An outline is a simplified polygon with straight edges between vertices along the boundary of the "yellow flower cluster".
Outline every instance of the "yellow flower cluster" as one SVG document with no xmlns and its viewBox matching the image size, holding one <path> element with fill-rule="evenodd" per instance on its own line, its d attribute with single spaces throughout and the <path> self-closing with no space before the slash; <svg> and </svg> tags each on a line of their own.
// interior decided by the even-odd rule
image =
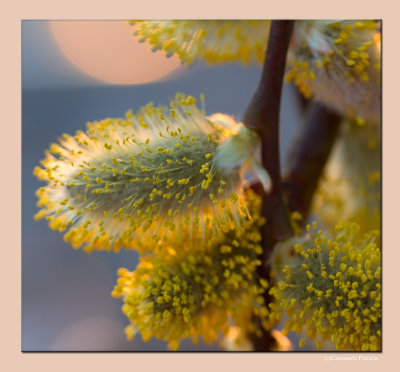
<svg viewBox="0 0 400 372">
<path fill-rule="evenodd" d="M 332 227 L 339 220 L 356 222 L 366 231 L 373 229 L 379 229 L 381 220 L 381 164 L 380 129 L 372 126 L 360 127 L 355 123 L 342 123 L 342 132 L 324 172 L 313 200 L 312 211 L 326 226 Z"/>
<path fill-rule="evenodd" d="M 285 322 L 283 332 L 287 334 L 290 330 L 299 334 L 305 329 L 306 338 L 316 341 L 316 346 L 321 349 L 323 341 L 331 340 L 339 350 L 365 351 L 378 351 L 381 347 L 381 252 L 376 243 L 377 231 L 365 235 L 361 234 L 357 224 L 337 224 L 332 236 L 317 230 L 315 221 L 313 227 L 307 226 L 310 236 L 299 240 L 300 244 L 290 244 L 283 247 L 287 250 L 288 246 L 293 250 L 291 257 L 287 251 L 282 254 L 282 246 L 278 247 L 274 254 L 280 257 L 273 259 L 275 273 L 279 281 L 277 287 L 271 288 L 270 293 L 278 299 L 279 306 L 273 307 L 274 317 L 281 317 L 280 310 L 286 312 L 289 320 Z M 300 340 L 300 348 L 305 346 L 305 337 Z"/>
<path fill-rule="evenodd" d="M 41 167 L 36 167 L 33 174 L 48 183 L 37 191 L 39 211 L 35 219 L 47 218 L 50 228 L 60 231 L 68 230 L 63 237 L 76 248 L 84 245 L 87 252 L 99 249 L 119 251 L 121 247 L 133 248 L 143 252 L 165 245 L 161 240 L 172 235 L 176 241 L 189 240 L 200 231 L 227 230 L 240 221 L 242 215 L 248 214 L 242 196 L 242 174 L 244 164 L 255 155 L 259 138 L 257 134 L 224 114 L 215 114 L 209 117 L 196 106 L 196 98 L 178 93 L 168 107 L 154 107 L 151 103 L 134 115 L 130 111 L 122 119 L 108 119 L 88 124 L 86 133 L 78 131 L 75 136 L 63 135 L 58 144 L 52 144 Z M 239 138 L 241 149 L 235 149 L 235 137 Z"/>
<path fill-rule="evenodd" d="M 256 269 L 262 263 L 257 257 L 261 252 L 259 227 L 266 221 L 260 216 L 261 198 L 249 189 L 246 193 L 246 199 L 252 218 L 242 217 L 241 226 L 232 228 L 225 232 L 207 235 L 206 244 L 197 239 L 190 242 L 176 242 L 173 238 L 164 242 L 165 250 L 155 255 L 142 256 L 135 271 L 131 272 L 126 269 L 118 269 L 119 278 L 112 294 L 115 297 L 122 297 L 124 304 L 122 308 L 123 312 L 129 319 L 131 324 L 127 329 L 128 338 L 132 338 L 137 330 L 145 341 L 153 337 L 167 341 L 171 349 L 178 349 L 181 339 L 191 337 L 195 344 L 200 336 L 206 343 L 218 341 L 229 332 L 230 327 L 234 325 L 239 327 L 244 338 L 248 334 L 261 332 L 254 323 L 254 316 L 258 317 L 264 327 L 269 328 L 268 311 L 262 295 L 268 286 L 267 281 L 257 279 Z"/>
<path fill-rule="evenodd" d="M 296 21 L 288 54 L 286 82 L 294 82 L 306 99 L 311 97 L 328 105 L 342 114 L 355 119 L 362 125 L 367 121 L 378 122 L 380 118 L 380 22 L 372 20 L 363 20 L 323 21 L 315 20 L 311 21 Z M 268 40 L 271 21 L 239 20 L 176 20 L 174 21 L 131 21 L 135 34 L 141 42 L 146 41 L 156 50 L 162 49 L 169 55 L 175 54 L 185 63 L 191 64 L 199 59 L 210 63 L 240 62 L 245 64 L 254 63 L 263 64 Z"/>
<path fill-rule="evenodd" d="M 294 82 L 306 98 L 313 96 L 316 100 L 323 102 L 345 115 L 355 118 L 362 125 L 366 120 L 379 121 L 380 115 L 380 38 L 379 21 L 297 21 L 291 47 L 288 56 L 288 71 L 286 77 L 286 82 Z"/>
<path fill-rule="evenodd" d="M 261 64 L 264 60 L 270 25 L 270 21 L 248 20 L 176 20 L 174 21 L 131 21 L 135 33 L 140 41 L 147 41 L 152 45 L 153 50 L 162 49 L 169 55 L 175 54 L 185 63 L 190 64 L 197 60 L 203 60 L 210 63 L 240 62 L 244 64 L 257 63 Z"/>
</svg>

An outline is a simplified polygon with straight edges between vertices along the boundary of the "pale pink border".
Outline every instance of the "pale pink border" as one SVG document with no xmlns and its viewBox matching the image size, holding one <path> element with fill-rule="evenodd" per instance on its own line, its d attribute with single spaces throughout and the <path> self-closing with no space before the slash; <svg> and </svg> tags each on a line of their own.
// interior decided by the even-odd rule
<svg viewBox="0 0 400 372">
<path fill-rule="evenodd" d="M 398 212 L 396 208 L 399 204 L 399 152 L 400 124 L 395 119 L 398 113 L 399 81 L 399 10 L 392 1 L 382 1 L 376 2 L 340 0 L 325 2 L 320 0 L 284 2 L 247 0 L 243 2 L 204 0 L 194 2 L 173 0 L 140 2 L 133 0 L 108 1 L 104 0 L 89 1 L 75 0 L 62 1 L 40 0 L 33 1 L 17 0 L 2 4 L 2 18 L 0 23 L 1 73 L 1 172 L 1 209 L 0 214 L 2 262 L 0 271 L 1 299 L 1 324 L 0 349 L 2 370 L 11 371 L 149 371 L 298 371 L 374 370 L 391 371 L 397 363 L 398 329 L 399 294 L 398 285 L 399 281 L 397 264 L 399 260 Z M 290 18 L 332 19 L 336 18 L 383 19 L 383 96 L 384 100 L 383 171 L 383 220 L 384 226 L 383 235 L 384 319 L 384 352 L 378 355 L 378 361 L 325 362 L 323 357 L 337 354 L 303 353 L 267 354 L 208 354 L 204 353 L 184 354 L 162 353 L 127 354 L 113 353 L 71 354 L 43 353 L 21 354 L 21 290 L 21 249 L 20 228 L 21 214 L 21 111 L 21 19 L 123 19 L 127 18 L 145 19 L 154 18 L 257 18 Z"/>
</svg>

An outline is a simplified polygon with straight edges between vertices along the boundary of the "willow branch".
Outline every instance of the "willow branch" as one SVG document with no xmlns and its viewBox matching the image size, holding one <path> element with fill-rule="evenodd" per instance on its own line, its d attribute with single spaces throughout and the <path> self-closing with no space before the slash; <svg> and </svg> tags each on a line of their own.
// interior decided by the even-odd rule
<svg viewBox="0 0 400 372">
<path fill-rule="evenodd" d="M 299 212 L 302 216 L 301 224 L 304 225 L 307 219 L 313 195 L 317 187 L 321 175 L 337 136 L 341 120 L 341 116 L 321 103 L 315 103 L 311 110 L 310 115 L 303 128 L 300 134 L 293 144 L 289 155 L 284 178 L 283 185 L 290 210 Z"/>
<path fill-rule="evenodd" d="M 263 192 L 263 214 L 267 221 L 262 230 L 262 238 L 263 254 L 260 258 L 263 263 L 267 261 L 276 242 L 286 239 L 292 235 L 292 230 L 286 207 L 284 203 L 283 192 L 280 170 L 279 132 L 281 95 L 287 52 L 293 28 L 294 21 L 272 21 L 267 49 L 262 74 L 259 85 L 248 107 L 243 119 L 245 125 L 257 131 L 261 138 L 262 150 L 261 159 L 264 167 L 270 175 L 272 183 L 272 189 L 269 193 Z M 263 332 L 262 337 L 253 339 L 254 350 L 271 350 L 276 344 L 269 332 Z M 259 276 L 269 280 L 269 268 L 264 265 L 259 270 Z M 267 291 L 264 296 L 267 305 L 272 301 Z"/>
</svg>

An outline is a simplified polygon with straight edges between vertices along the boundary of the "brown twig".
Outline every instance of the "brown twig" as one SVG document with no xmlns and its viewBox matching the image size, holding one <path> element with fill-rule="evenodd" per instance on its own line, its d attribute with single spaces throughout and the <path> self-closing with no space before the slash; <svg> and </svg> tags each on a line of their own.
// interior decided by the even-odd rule
<svg viewBox="0 0 400 372">
<path fill-rule="evenodd" d="M 267 221 L 262 231 L 262 239 L 263 253 L 261 259 L 263 263 L 266 263 L 276 242 L 286 239 L 292 235 L 292 229 L 283 197 L 283 192 L 280 171 L 279 136 L 280 108 L 281 96 L 287 51 L 295 21 L 272 21 L 267 49 L 262 74 L 259 85 L 248 107 L 243 119 L 245 125 L 257 131 L 261 135 L 262 153 L 262 164 L 269 174 L 272 182 L 272 190 L 268 193 L 263 192 L 263 214 Z M 253 338 L 254 351 L 267 351 L 273 349 L 276 342 L 269 332 L 263 331 L 262 337 Z M 269 268 L 264 264 L 259 270 L 259 277 L 269 280 Z M 267 305 L 272 301 L 267 291 L 264 296 Z"/>
<path fill-rule="evenodd" d="M 296 211 L 300 213 L 302 217 L 300 224 L 304 225 L 307 219 L 313 195 L 338 133 L 342 116 L 320 103 L 315 103 L 311 110 L 310 115 L 298 137 L 292 145 L 288 160 L 284 177 L 283 185 L 285 192 L 288 205 L 291 211 Z"/>
</svg>

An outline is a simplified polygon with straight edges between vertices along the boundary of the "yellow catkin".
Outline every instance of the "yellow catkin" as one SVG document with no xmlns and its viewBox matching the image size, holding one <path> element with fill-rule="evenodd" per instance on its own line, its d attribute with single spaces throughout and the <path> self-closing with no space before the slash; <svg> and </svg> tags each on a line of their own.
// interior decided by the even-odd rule
<svg viewBox="0 0 400 372">
<path fill-rule="evenodd" d="M 178 93 L 170 103 L 170 107 L 147 105 L 134 114 L 129 111 L 124 118 L 106 119 L 98 122 L 88 123 L 86 132 L 78 131 L 75 136 L 65 135 L 46 152 L 46 157 L 33 172 L 40 179 L 48 183 L 37 192 L 40 210 L 35 219 L 47 218 L 51 228 L 61 231 L 68 230 L 63 237 L 75 248 L 83 246 L 86 251 L 103 250 L 136 249 L 140 252 L 152 250 L 160 239 L 172 234 L 177 239 L 191 239 L 196 230 L 202 231 L 209 220 L 215 231 L 232 227 L 246 208 L 243 203 L 242 172 L 247 160 L 256 155 L 258 135 L 226 115 L 216 114 L 208 117 L 197 107 L 195 98 Z M 188 224 L 190 233 L 185 237 L 181 233 Z M 238 141 L 241 145 L 240 150 L 235 146 Z"/>
<path fill-rule="evenodd" d="M 353 223 L 337 224 L 332 234 L 318 232 L 315 224 L 310 231 L 310 238 L 294 238 L 285 245 L 280 245 L 275 248 L 272 262 L 279 286 L 271 288 L 270 292 L 278 301 L 270 315 L 275 318 L 281 311 L 285 312 L 289 320 L 284 326 L 285 332 L 305 332 L 307 337 L 311 340 L 318 336 L 316 347 L 321 348 L 324 341 L 332 341 L 338 350 L 359 351 L 379 351 L 381 347 L 381 256 L 380 249 L 377 245 L 378 233 L 374 231 L 365 235 L 360 232 L 360 227 Z M 312 250 L 316 242 L 321 246 L 320 253 L 316 250 L 306 258 L 294 249 L 296 239 L 300 242 L 304 249 Z M 299 346 L 304 347 L 306 339 L 302 338 Z M 328 273 L 323 276 L 319 275 L 321 271 Z M 290 267 L 290 278 L 286 275 Z M 291 246 L 292 254 L 288 254 Z"/>
<path fill-rule="evenodd" d="M 174 246 L 172 254 L 166 250 L 154 255 L 142 256 L 135 271 L 131 272 L 126 269 L 118 269 L 119 278 L 112 294 L 115 297 L 121 297 L 124 302 L 122 311 L 129 319 L 133 328 L 142 335 L 144 341 L 154 337 L 167 341 L 171 349 L 177 349 L 181 340 L 189 337 L 193 339 L 200 337 L 207 343 L 220 341 L 232 325 L 238 326 L 244 335 L 260 332 L 260 327 L 254 321 L 256 315 L 264 328 L 270 328 L 269 311 L 266 306 L 262 295 L 269 285 L 266 280 L 257 281 L 257 268 L 262 264 L 258 257 L 261 252 L 259 227 L 266 221 L 260 216 L 261 198 L 249 189 L 246 193 L 246 200 L 252 218 L 242 217 L 241 228 L 232 228 L 225 232 L 221 232 L 206 240 L 207 244 L 203 245 L 199 239 L 192 242 L 178 242 L 174 239 L 164 240 L 164 246 Z"/>
<path fill-rule="evenodd" d="M 379 121 L 380 110 L 380 25 L 378 21 L 357 21 L 345 20 L 341 21 L 295 21 L 293 39 L 289 47 L 286 82 L 294 82 L 306 99 L 312 96 L 346 115 L 350 112 L 352 117 L 359 117 L 363 120 Z M 162 49 L 169 55 L 176 55 L 185 63 L 191 64 L 199 60 L 212 64 L 216 63 L 237 62 L 245 64 L 255 63 L 262 64 L 264 60 L 271 21 L 215 20 L 140 21 L 130 21 L 135 34 L 141 42 L 147 41 L 154 50 Z"/>
<path fill-rule="evenodd" d="M 185 63 L 190 64 L 198 60 L 203 60 L 210 64 L 233 62 L 240 62 L 246 65 L 253 63 L 263 63 L 269 33 L 270 21 L 266 20 L 192 20 L 188 21 L 182 20 L 173 21 L 131 21 L 134 33 L 141 41 L 146 41 L 152 46 L 153 50 L 162 49 L 169 55 L 175 54 Z"/>
<path fill-rule="evenodd" d="M 292 43 L 288 53 L 288 65 L 285 80 L 295 84 L 306 98 L 313 97 L 316 101 L 321 101 L 344 115 L 365 120 L 376 122 L 380 120 L 380 38 L 375 36 L 380 34 L 380 26 L 378 21 L 357 21 L 346 20 L 342 21 L 306 21 L 296 22 Z"/>
</svg>

